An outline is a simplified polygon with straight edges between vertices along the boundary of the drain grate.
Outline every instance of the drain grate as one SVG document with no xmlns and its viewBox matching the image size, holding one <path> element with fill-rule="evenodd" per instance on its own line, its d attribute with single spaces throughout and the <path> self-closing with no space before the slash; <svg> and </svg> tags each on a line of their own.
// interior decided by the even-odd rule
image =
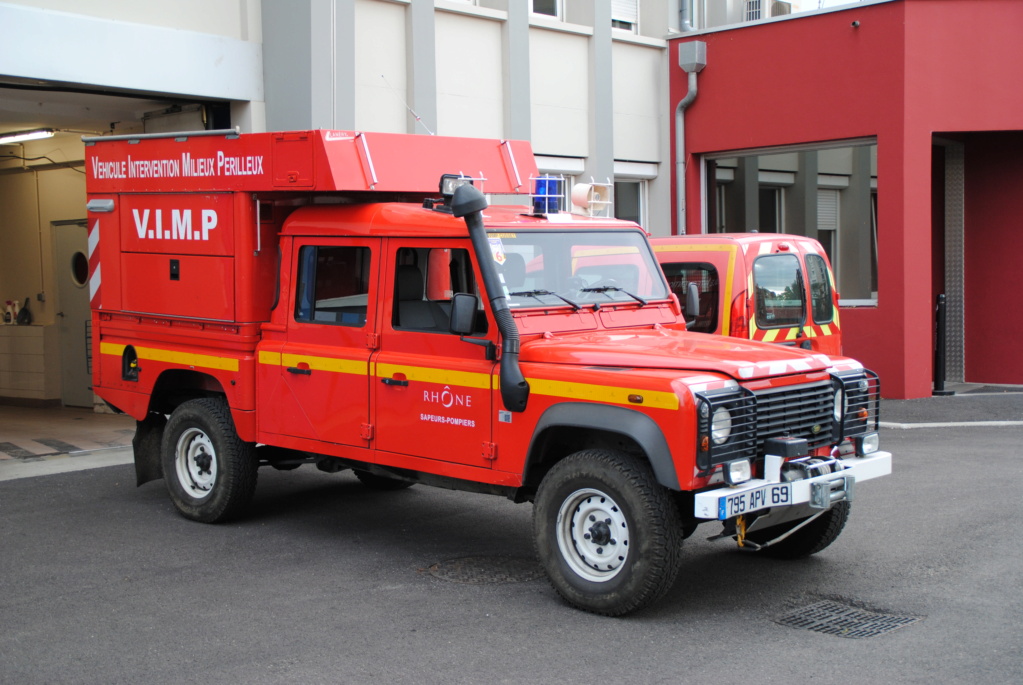
<svg viewBox="0 0 1023 685">
<path fill-rule="evenodd" d="M 854 607 L 830 600 L 824 600 L 791 612 L 775 620 L 781 625 L 852 639 L 869 638 L 888 633 L 921 620 L 921 617 L 890 615 Z"/>
<path fill-rule="evenodd" d="M 447 581 L 474 585 L 525 582 L 535 580 L 543 576 L 542 570 L 537 562 L 532 559 L 505 557 L 466 557 L 435 563 L 427 569 L 432 576 Z"/>
</svg>

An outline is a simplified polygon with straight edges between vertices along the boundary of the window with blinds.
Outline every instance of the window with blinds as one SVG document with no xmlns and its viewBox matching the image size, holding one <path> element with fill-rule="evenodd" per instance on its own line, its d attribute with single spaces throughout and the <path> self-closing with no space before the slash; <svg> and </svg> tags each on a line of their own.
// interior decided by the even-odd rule
<svg viewBox="0 0 1023 685">
<path fill-rule="evenodd" d="M 746 0 L 745 7 L 745 14 L 744 21 L 758 21 L 763 17 L 762 8 L 762 0 Z"/>
<path fill-rule="evenodd" d="M 638 0 L 611 0 L 612 23 L 611 27 L 635 32 L 638 25 Z"/>
</svg>

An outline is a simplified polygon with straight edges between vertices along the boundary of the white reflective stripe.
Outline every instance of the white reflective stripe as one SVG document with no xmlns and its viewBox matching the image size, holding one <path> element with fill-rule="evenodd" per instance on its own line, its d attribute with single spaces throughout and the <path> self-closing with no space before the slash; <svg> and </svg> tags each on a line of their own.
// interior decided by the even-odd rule
<svg viewBox="0 0 1023 685">
<path fill-rule="evenodd" d="M 99 240 L 99 220 L 96 220 L 88 234 L 88 257 L 91 258 L 95 250 L 98 246 Z"/>
<path fill-rule="evenodd" d="M 101 265 L 97 265 L 89 281 L 90 297 L 90 301 L 96 296 L 101 284 Z"/>
</svg>

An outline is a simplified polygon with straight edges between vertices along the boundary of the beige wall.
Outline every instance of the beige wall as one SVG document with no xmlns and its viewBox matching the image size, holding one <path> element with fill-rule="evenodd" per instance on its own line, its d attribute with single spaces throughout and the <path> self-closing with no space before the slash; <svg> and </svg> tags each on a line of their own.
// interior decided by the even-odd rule
<svg viewBox="0 0 1023 685">
<path fill-rule="evenodd" d="M 362 130 L 401 133 L 407 132 L 406 122 L 409 115 L 403 103 L 407 93 L 406 50 L 406 10 L 404 5 L 376 0 L 357 0 L 355 7 L 356 24 L 355 41 L 355 129 Z"/>
<path fill-rule="evenodd" d="M 542 155 L 571 156 L 585 158 L 588 153 L 589 119 L 588 110 L 589 88 L 588 63 L 588 36 L 534 27 L 530 31 L 530 81 L 532 141 L 534 153 Z"/>
<path fill-rule="evenodd" d="M 218 35 L 239 40 L 261 41 L 260 0 L 92 0 L 3 0 L 11 4 L 22 5 L 34 8 L 89 16 L 93 17 Z"/>
<path fill-rule="evenodd" d="M 664 51 L 635 44 L 617 41 L 613 45 L 614 139 L 614 157 L 619 160 L 659 162 L 668 152 L 660 135 L 664 114 L 667 110 L 667 102 L 661 102 L 667 75 L 662 66 L 664 59 Z"/>
<path fill-rule="evenodd" d="M 437 99 L 438 121 L 433 132 L 442 135 L 489 138 L 503 138 L 503 76 L 502 25 L 499 21 L 447 12 L 437 12 L 436 18 Z"/>
</svg>

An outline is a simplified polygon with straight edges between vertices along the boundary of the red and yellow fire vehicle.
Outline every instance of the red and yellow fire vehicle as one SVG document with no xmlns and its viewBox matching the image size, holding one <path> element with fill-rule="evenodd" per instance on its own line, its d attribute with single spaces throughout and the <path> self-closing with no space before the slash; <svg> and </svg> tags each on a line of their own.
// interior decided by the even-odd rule
<svg viewBox="0 0 1023 685">
<path fill-rule="evenodd" d="M 260 465 L 286 470 L 308 463 L 330 473 L 350 469 L 368 487 L 391 491 L 419 483 L 504 495 L 517 502 L 533 502 L 535 547 L 554 588 L 573 606 L 615 616 L 645 607 L 663 595 L 680 573 L 682 541 L 703 522 L 720 521 L 720 535 L 760 554 L 798 557 L 816 553 L 834 541 L 847 521 L 853 484 L 890 473 L 891 455 L 877 449 L 879 379 L 852 359 L 679 330 L 682 314 L 643 231 L 633 223 L 556 212 L 542 196 L 530 206 L 529 187 L 538 170 L 527 142 L 331 131 L 248 134 L 228 132 L 86 139 L 95 391 L 108 403 L 138 420 L 134 446 L 138 484 L 162 478 L 179 513 L 200 522 L 217 522 L 240 515 L 251 500 Z M 486 194 L 525 196 L 525 205 L 488 206 Z M 628 283 L 621 282 L 623 262 L 631 269 Z M 618 258 L 579 260 L 580 253 Z"/>
<path fill-rule="evenodd" d="M 820 243 L 814 239 L 793 235 L 766 233 L 723 233 L 651 238 L 654 251 L 673 291 L 684 302 L 690 288 L 696 286 L 697 310 L 690 313 L 689 330 L 782 344 L 839 356 L 842 350 L 838 295 L 829 259 Z"/>
</svg>

